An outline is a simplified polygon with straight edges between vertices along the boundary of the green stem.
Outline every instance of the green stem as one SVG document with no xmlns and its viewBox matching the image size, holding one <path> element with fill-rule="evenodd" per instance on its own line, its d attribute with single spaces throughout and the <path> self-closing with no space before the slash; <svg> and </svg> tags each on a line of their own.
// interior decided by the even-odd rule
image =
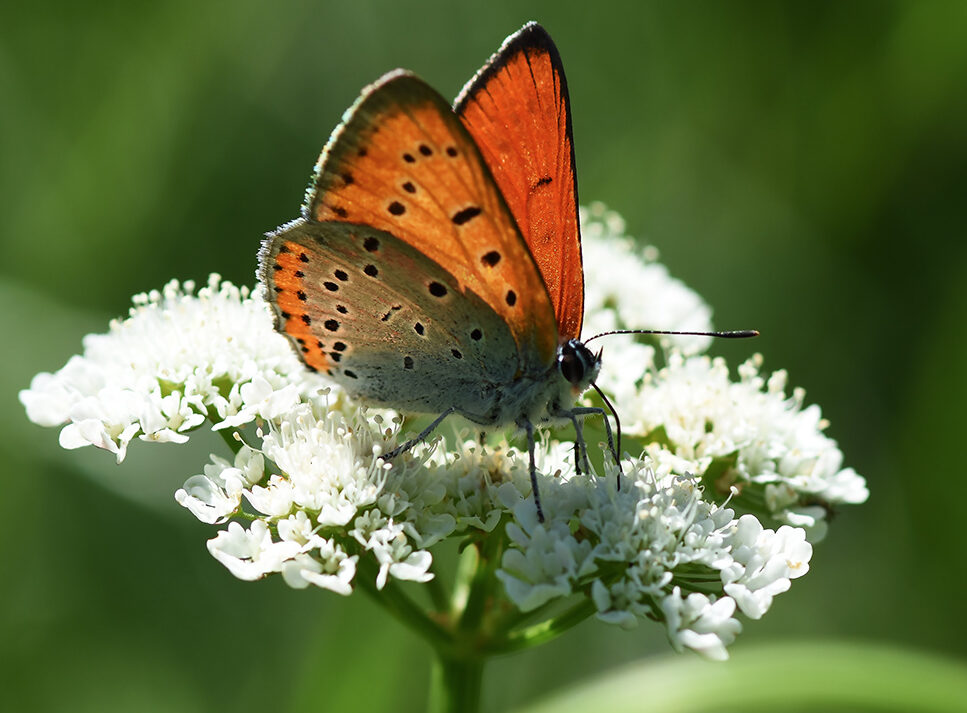
<svg viewBox="0 0 967 713">
<path fill-rule="evenodd" d="M 475 569 L 470 584 L 470 591 L 458 623 L 459 629 L 465 632 L 479 631 L 494 597 L 494 589 L 498 581 L 495 575 L 505 542 L 504 526 L 502 522 L 491 534 L 481 538 L 471 546 L 477 548 L 478 556 Z"/>
<path fill-rule="evenodd" d="M 382 589 L 377 589 L 375 582 L 378 571 L 378 565 L 371 556 L 360 555 L 355 584 L 365 591 L 378 604 L 390 613 L 402 624 L 427 641 L 438 650 L 448 650 L 453 646 L 453 640 L 449 633 L 433 620 L 392 580 L 388 580 Z"/>
<path fill-rule="evenodd" d="M 493 639 L 486 647 L 485 653 L 489 655 L 510 653 L 516 651 L 536 646 L 557 637 L 595 613 L 596 609 L 594 603 L 590 598 L 585 598 L 559 616 L 509 633 L 503 637 Z"/>
<path fill-rule="evenodd" d="M 428 712 L 433 713 L 477 713 L 480 709 L 481 688 L 484 659 L 479 657 L 461 657 L 451 656 L 437 648 L 437 657 L 432 668 Z"/>
</svg>

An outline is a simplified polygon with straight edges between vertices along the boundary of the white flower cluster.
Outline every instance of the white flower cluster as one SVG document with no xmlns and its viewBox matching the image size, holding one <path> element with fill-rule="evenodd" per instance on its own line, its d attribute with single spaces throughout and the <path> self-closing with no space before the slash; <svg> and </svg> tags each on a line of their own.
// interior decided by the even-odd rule
<svg viewBox="0 0 967 713">
<path fill-rule="evenodd" d="M 590 594 L 601 620 L 631 629 L 644 617 L 663 621 L 675 650 L 691 649 L 718 661 L 727 658 L 726 647 L 742 629 L 733 615 L 736 609 L 756 620 L 768 610 L 775 595 L 789 589 L 790 580 L 806 574 L 812 549 L 801 529 L 784 526 L 775 531 L 765 528 L 749 513 L 736 519 L 734 511 L 703 499 L 702 489 L 695 478 L 674 475 L 656 476 L 646 460 L 631 458 L 622 461 L 621 488 L 615 487 L 615 467 L 601 480 L 575 477 L 541 484 L 547 521 L 539 524 L 530 498 L 513 506 L 515 520 L 507 527 L 512 547 L 506 551 L 498 576 L 504 583 L 509 597 L 524 611 L 534 610 L 555 598 L 583 591 Z"/>
<path fill-rule="evenodd" d="M 207 285 L 194 294 L 195 283 L 171 281 L 161 290 L 135 296 L 128 319 L 111 321 L 109 333 L 86 335 L 83 355 L 74 356 L 56 374 L 39 373 L 19 396 L 31 421 L 46 426 L 64 425 L 59 444 L 68 449 L 91 445 L 111 451 L 121 463 L 131 440 L 184 443 L 189 432 L 211 418 L 216 429 L 242 425 L 258 417 L 273 418 L 290 410 L 308 393 L 326 383 L 304 372 L 286 340 L 272 332 L 271 320 L 260 299 L 252 299 L 247 288 L 239 288 L 212 274 Z"/>
<path fill-rule="evenodd" d="M 498 574 L 506 597 L 522 611 L 535 612 L 579 593 L 589 598 L 601 620 L 629 628 L 645 617 L 664 622 L 673 646 L 720 660 L 741 628 L 736 611 L 756 620 L 808 565 L 812 540 L 822 535 L 827 507 L 863 501 L 867 495 L 864 479 L 841 466 L 842 453 L 825 435 L 817 406 L 804 408 L 801 390 L 787 398 L 783 372 L 763 380 L 755 358 L 742 366 L 734 383 L 723 362 L 696 355 L 708 342 L 701 339 L 662 340 L 664 369 L 656 368 L 656 348 L 626 336 L 609 337 L 599 384 L 615 401 L 629 440 L 638 437 L 640 457 L 624 456 L 619 469 L 609 463 L 600 477 L 574 474 L 573 444 L 546 438 L 537 444 L 538 485 L 547 521 L 538 523 L 525 454 L 507 445 L 487 446 L 465 437 L 424 444 L 388 463 L 381 458 L 400 438 L 396 414 L 355 405 L 337 386 L 303 370 L 285 339 L 275 333 L 264 300 L 213 276 L 203 290 L 172 282 L 161 291 L 137 297 L 129 319 L 112 322 L 109 334 L 86 336 L 83 352 L 55 374 L 39 374 L 20 396 L 30 419 L 45 426 L 63 425 L 60 443 L 69 448 L 90 444 L 112 451 L 121 461 L 131 440 L 182 442 L 205 421 L 238 435 L 240 447 L 231 461 L 215 456 L 175 494 L 178 502 L 205 523 L 222 527 L 208 544 L 211 554 L 237 577 L 250 581 L 277 572 L 292 587 L 314 586 L 349 595 L 365 576 L 368 584 L 382 590 L 391 579 L 426 582 L 435 576 L 432 547 L 449 536 L 505 537 Z M 640 258 L 617 216 L 595 205 L 582 213 L 587 281 L 587 332 L 630 328 L 710 330 L 710 310 L 695 293 L 671 277 L 648 250 Z"/>
<path fill-rule="evenodd" d="M 259 431 L 261 448 L 242 447 L 232 464 L 216 457 L 203 475 L 193 476 L 176 495 L 176 500 L 204 522 L 217 525 L 239 516 L 254 520 L 248 530 L 234 520 L 208 544 L 210 552 L 237 577 L 251 581 L 279 571 L 289 585 L 298 588 L 314 585 L 343 594 L 351 593 L 360 551 L 373 554 L 379 565 L 376 587 L 383 588 L 389 575 L 402 580 L 427 581 L 431 557 L 427 551 L 412 547 L 405 526 L 424 521 L 426 499 L 439 499 L 443 489 L 429 487 L 411 500 L 400 495 L 404 483 L 414 487 L 421 474 L 404 465 L 395 469 L 378 457 L 384 441 L 381 415 L 351 407 L 335 408 L 324 394 L 299 405 L 280 417 L 266 421 L 268 432 Z M 265 467 L 267 461 L 274 463 L 278 471 Z"/>
<path fill-rule="evenodd" d="M 842 468 L 843 455 L 834 441 L 822 433 L 826 425 L 816 404 L 803 408 L 804 391 L 796 388 L 790 397 L 785 394 L 787 374 L 779 370 L 766 379 L 759 372 L 761 357 L 756 355 L 738 367 L 739 381 L 731 382 L 725 361 L 701 356 L 684 357 L 677 353 L 670 355 L 667 366 L 656 373 L 649 373 L 637 389 L 616 396 L 615 405 L 622 417 L 624 433 L 641 437 L 646 442 L 645 449 L 658 473 L 691 474 L 702 477 L 707 487 L 722 499 L 735 489 L 734 506 L 768 517 L 777 523 L 806 528 L 810 541 L 818 542 L 826 535 L 828 510 L 835 505 L 864 503 L 869 493 L 864 479 L 851 468 Z"/>
</svg>

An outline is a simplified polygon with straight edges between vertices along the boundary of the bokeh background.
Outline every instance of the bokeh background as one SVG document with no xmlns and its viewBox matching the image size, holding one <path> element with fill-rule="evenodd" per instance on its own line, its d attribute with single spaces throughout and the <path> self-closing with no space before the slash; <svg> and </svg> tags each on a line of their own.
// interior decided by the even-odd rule
<svg viewBox="0 0 967 713">
<path fill-rule="evenodd" d="M 130 296 L 176 277 L 202 280 L 213 270 L 238 283 L 252 283 L 259 235 L 297 214 L 310 168 L 333 127 L 363 85 L 398 65 L 414 70 L 451 97 L 507 36 L 529 18 L 541 20 L 560 46 L 570 86 L 581 198 L 604 201 L 624 216 L 632 234 L 656 245 L 670 269 L 710 301 L 720 328 L 760 328 L 760 340 L 714 346 L 734 366 L 755 349 L 820 405 L 850 464 L 869 479 L 870 503 L 841 511 L 806 576 L 759 622 L 750 622 L 734 650 L 777 641 L 843 638 L 964 657 L 967 476 L 963 468 L 967 389 L 967 3 L 912 2 L 563 3 L 559 2 L 228 2 L 63 2 L 0 6 L 0 321 L 3 516 L 0 521 L 0 707 L 10 711 L 423 710 L 429 649 L 364 598 L 286 589 L 279 577 L 253 584 L 235 580 L 207 554 L 209 530 L 175 504 L 171 494 L 207 457 L 203 443 L 181 448 L 135 443 L 122 469 L 103 451 L 61 452 L 56 432 L 28 424 L 15 395 L 36 371 L 57 369 L 80 348 L 81 337 L 126 312 Z M 590 620 L 551 645 L 492 663 L 486 677 L 486 710 L 502 710 L 633 660 L 669 652 L 659 626 L 628 633 Z"/>
</svg>

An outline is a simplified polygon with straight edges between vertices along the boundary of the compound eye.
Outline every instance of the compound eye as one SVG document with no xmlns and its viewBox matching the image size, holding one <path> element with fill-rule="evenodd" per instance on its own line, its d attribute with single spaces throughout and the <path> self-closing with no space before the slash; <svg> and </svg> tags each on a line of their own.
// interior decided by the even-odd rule
<svg viewBox="0 0 967 713">
<path fill-rule="evenodd" d="M 563 354 L 559 361 L 559 368 L 561 373 L 568 382 L 572 384 L 577 384 L 581 382 L 585 375 L 585 366 L 582 359 L 576 354 L 572 352 Z"/>
</svg>

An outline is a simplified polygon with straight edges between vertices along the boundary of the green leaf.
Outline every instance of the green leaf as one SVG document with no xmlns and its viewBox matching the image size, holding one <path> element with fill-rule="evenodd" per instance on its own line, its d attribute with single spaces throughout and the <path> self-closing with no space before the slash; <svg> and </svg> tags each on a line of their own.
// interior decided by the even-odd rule
<svg viewBox="0 0 967 713">
<path fill-rule="evenodd" d="M 521 713 L 568 713 L 572 711 L 606 710 L 610 713 L 657 711 L 664 713 L 693 713 L 734 710 L 751 711 L 802 710 L 844 710 L 955 713 L 963 711 L 967 695 L 967 664 L 960 660 L 891 645 L 830 640 L 817 640 L 739 648 L 726 664 L 709 663 L 692 656 L 663 657 L 635 663 L 618 672 L 566 690 L 530 707 L 519 709 Z"/>
</svg>

